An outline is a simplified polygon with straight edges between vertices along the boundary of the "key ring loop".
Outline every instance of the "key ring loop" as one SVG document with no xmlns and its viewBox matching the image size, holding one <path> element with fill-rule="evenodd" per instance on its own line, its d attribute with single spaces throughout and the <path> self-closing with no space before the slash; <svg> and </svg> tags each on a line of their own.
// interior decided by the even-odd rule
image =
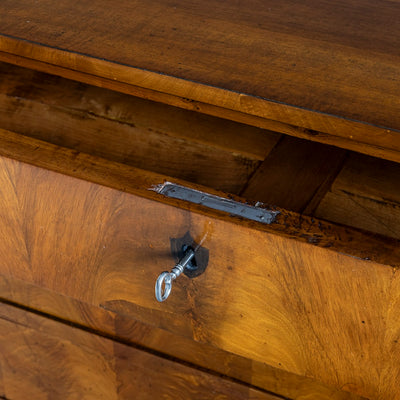
<svg viewBox="0 0 400 400">
<path fill-rule="evenodd" d="M 161 302 L 165 301 L 168 297 L 171 291 L 172 287 L 172 278 L 171 273 L 170 273 L 166 271 L 162 273 L 161 273 L 158 278 L 156 282 L 155 289 L 155 293 L 156 299 L 160 302 Z M 163 291 L 163 283 L 164 285 L 164 294 Z"/>
</svg>

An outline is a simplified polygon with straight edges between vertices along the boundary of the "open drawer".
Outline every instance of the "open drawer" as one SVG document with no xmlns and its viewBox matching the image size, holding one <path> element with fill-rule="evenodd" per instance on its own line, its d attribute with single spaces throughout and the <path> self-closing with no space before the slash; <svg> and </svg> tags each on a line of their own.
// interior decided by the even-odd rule
<svg viewBox="0 0 400 400">
<path fill-rule="evenodd" d="M 165 353 L 214 370 L 290 398 L 306 398 L 313 392 L 317 398 L 392 398 L 399 395 L 400 325 L 397 309 L 400 304 L 400 280 L 399 275 L 400 165 L 388 161 L 173 107 L 6 64 L 0 64 L 0 190 L 0 249 L 4 299 L 89 326 L 100 311 L 122 318 L 113 328 L 99 321 L 97 328 L 126 339 L 135 337 L 129 326 L 135 320 L 176 341 Z M 191 247 L 199 244 L 208 252 L 205 272 L 192 279 L 182 276 L 175 280 L 169 300 L 159 304 L 154 297 L 154 285 L 159 274 L 177 263 L 170 245 L 189 235 Z M 265 222 L 197 202 L 162 191 L 167 181 L 230 205 L 235 201 L 251 210 L 267 210 Z M 247 361 L 254 370 L 241 375 L 222 366 L 229 359 Z M 85 307 L 86 317 L 71 317 L 70 300 Z M 48 293 L 55 293 L 61 306 L 54 308 Z M 180 339 L 190 351 L 179 351 Z M 22 287 L 35 294 L 21 295 Z M 5 289 L 16 284 L 20 290 Z M 203 360 L 194 352 L 204 352 Z"/>
</svg>

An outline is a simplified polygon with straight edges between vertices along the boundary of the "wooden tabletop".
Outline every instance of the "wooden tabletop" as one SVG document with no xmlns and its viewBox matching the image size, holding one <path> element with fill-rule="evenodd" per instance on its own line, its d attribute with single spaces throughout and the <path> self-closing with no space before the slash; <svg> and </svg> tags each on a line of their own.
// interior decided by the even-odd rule
<svg viewBox="0 0 400 400">
<path fill-rule="evenodd" d="M 309 0 L 298 2 L 291 0 L 235 0 L 116 0 L 112 2 L 101 0 L 84 1 L 80 0 L 1 0 L 0 5 L 0 59 L 30 66 L 36 60 L 36 68 L 58 73 L 68 71 L 70 78 L 81 80 L 99 78 L 93 83 L 113 88 L 119 83 L 150 90 L 161 95 L 175 96 L 188 104 L 198 102 L 200 111 L 217 114 L 233 119 L 239 119 L 238 115 L 274 121 L 307 129 L 310 136 L 322 133 L 400 152 L 400 2 L 392 0 Z"/>
</svg>

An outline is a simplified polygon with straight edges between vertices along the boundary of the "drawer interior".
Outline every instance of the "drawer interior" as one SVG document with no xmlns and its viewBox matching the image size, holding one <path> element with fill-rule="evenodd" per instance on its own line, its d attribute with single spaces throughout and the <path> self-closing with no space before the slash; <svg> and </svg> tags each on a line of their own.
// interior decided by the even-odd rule
<svg viewBox="0 0 400 400">
<path fill-rule="evenodd" d="M 103 158 L 240 196 L 250 202 L 261 202 L 306 215 L 368 231 L 396 239 L 400 239 L 400 165 L 394 162 L 376 158 L 335 147 L 292 137 L 263 129 L 146 100 L 8 64 L 0 63 L 0 127 L 24 135 Z"/>
</svg>

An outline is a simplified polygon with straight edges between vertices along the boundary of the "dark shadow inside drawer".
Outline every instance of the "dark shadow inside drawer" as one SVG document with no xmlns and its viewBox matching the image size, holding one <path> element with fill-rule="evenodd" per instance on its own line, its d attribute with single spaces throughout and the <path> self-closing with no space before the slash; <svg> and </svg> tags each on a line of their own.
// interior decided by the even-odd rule
<svg viewBox="0 0 400 400">
<path fill-rule="evenodd" d="M 400 239 L 400 168 L 397 163 L 359 154 L 336 147 L 283 135 L 279 133 L 167 105 L 7 64 L 0 63 L 0 127 L 12 131 L 64 147 L 128 165 L 237 195 L 251 202 L 261 202 L 341 224 L 366 230 L 397 239 Z"/>
</svg>

